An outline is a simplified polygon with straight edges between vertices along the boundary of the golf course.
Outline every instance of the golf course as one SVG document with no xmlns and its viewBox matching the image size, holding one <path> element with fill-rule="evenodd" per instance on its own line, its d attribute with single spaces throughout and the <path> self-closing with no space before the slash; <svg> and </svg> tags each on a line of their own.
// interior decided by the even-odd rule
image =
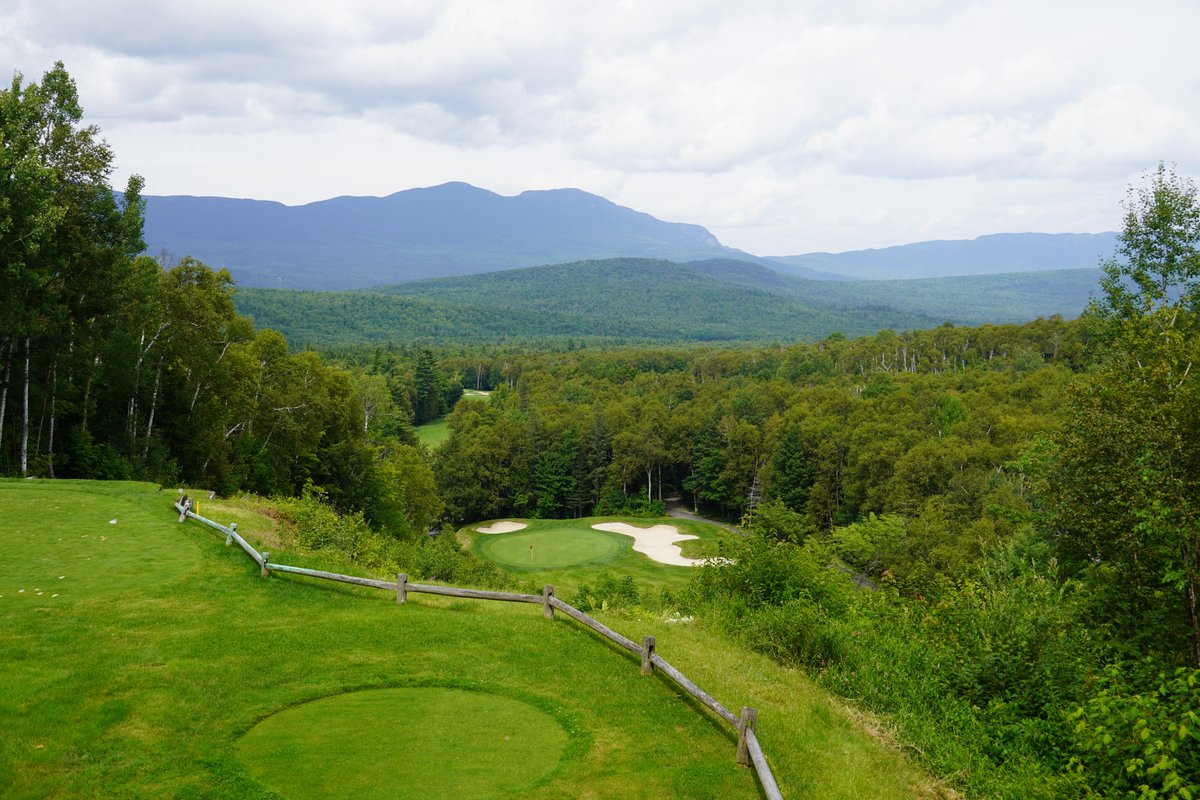
<svg viewBox="0 0 1200 800">
<path fill-rule="evenodd" d="M 632 536 L 595 527 L 618 525 L 633 531 L 654 532 L 666 528 L 678 532 L 682 539 L 676 549 L 680 556 L 674 560 L 698 562 L 717 555 L 719 537 L 727 534 L 716 526 L 688 520 L 660 519 L 615 521 L 610 517 L 591 517 L 571 520 L 505 520 L 467 526 L 460 530 L 460 541 L 474 553 L 516 577 L 538 584 L 549 583 L 564 595 L 605 574 L 628 576 L 638 585 L 656 591 L 664 589 L 671 591 L 682 589 L 690 579 L 694 566 L 664 562 L 635 549 L 639 540 Z"/>
<path fill-rule="evenodd" d="M 449 437 L 450 433 L 446 418 L 442 416 L 415 427 L 414 431 L 418 441 L 430 451 L 436 450 Z M 483 400 L 489 399 L 490 392 L 469 389 L 464 391 L 462 396 L 464 399 Z"/>
<path fill-rule="evenodd" d="M 258 565 L 196 521 L 177 522 L 176 489 L 129 482 L 0 480 L 0 547 L 6 555 L 0 577 L 0 713 L 0 785 L 5 798 L 294 798 L 756 798 L 761 794 L 752 772 L 735 763 L 735 736 L 661 677 L 641 676 L 636 659 L 562 616 L 548 621 L 536 607 L 420 595 L 399 606 L 392 594 L 283 574 L 260 577 Z M 785 797 L 938 797 L 936 785 L 860 718 L 798 674 L 698 626 L 645 616 L 604 619 L 632 637 L 657 636 L 659 652 L 731 708 L 759 707 L 758 733 Z M 545 576 L 583 584 L 601 568 L 666 587 L 683 585 L 693 567 L 662 565 L 632 549 L 634 538 L 590 527 L 598 521 L 526 521 L 522 530 L 494 536 L 465 529 L 459 538 L 501 567 L 539 581 Z M 241 533 L 275 562 L 315 566 L 315 555 L 290 546 L 275 517 L 236 499 L 201 501 L 204 516 L 238 524 Z M 685 556 L 714 555 L 717 532 L 679 523 L 694 539 L 680 542 Z M 532 548 L 537 563 L 520 563 Z M 339 569 L 361 574 L 351 562 Z"/>
</svg>

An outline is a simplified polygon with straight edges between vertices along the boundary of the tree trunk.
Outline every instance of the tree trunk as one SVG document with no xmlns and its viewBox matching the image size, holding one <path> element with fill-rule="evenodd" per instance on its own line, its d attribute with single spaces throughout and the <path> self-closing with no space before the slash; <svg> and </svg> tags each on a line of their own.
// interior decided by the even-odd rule
<svg viewBox="0 0 1200 800">
<path fill-rule="evenodd" d="M 647 500 L 648 504 L 652 502 L 653 499 L 652 494 L 652 487 L 653 483 L 652 479 L 653 471 L 653 467 L 647 467 L 646 471 L 647 473 Z"/>
<path fill-rule="evenodd" d="M 52 364 L 51 371 L 51 389 L 47 455 L 48 455 L 48 476 L 54 479 L 54 448 L 55 426 L 57 391 L 57 357 Z"/>
<path fill-rule="evenodd" d="M 1190 660 L 1192 668 L 1200 668 L 1200 613 L 1198 609 L 1197 586 L 1194 581 L 1189 581 L 1186 592 L 1191 630 L 1190 655 Z"/>
<path fill-rule="evenodd" d="M 15 338 L 9 340 L 8 350 L 5 360 L 5 370 L 4 374 L 3 385 L 0 389 L 0 459 L 3 455 L 3 436 L 6 418 L 6 412 L 7 398 L 11 375 L 11 360 L 15 344 Z"/>
<path fill-rule="evenodd" d="M 1200 608 L 1198 608 L 1198 593 L 1196 567 L 1200 566 L 1200 544 L 1194 545 L 1195 551 L 1191 554 L 1192 559 L 1188 559 L 1188 548 L 1194 546 L 1185 542 L 1182 548 L 1184 557 L 1184 563 L 1188 573 L 1187 581 L 1185 589 L 1185 598 L 1191 631 L 1190 642 L 1190 663 L 1193 668 L 1200 668 Z M 1193 561 L 1190 570 L 1186 566 L 1189 560 Z"/>
<path fill-rule="evenodd" d="M 93 383 L 95 370 L 99 363 L 99 356 L 94 356 L 89 359 L 90 363 L 84 388 L 80 429 L 83 433 L 87 431 L 89 413 L 90 393 Z"/>
<path fill-rule="evenodd" d="M 161 378 L 163 361 L 160 357 L 156 371 L 154 388 L 152 394 L 151 403 L 142 456 L 143 462 L 147 460 L 150 443 L 150 439 L 153 429 Z"/>
<path fill-rule="evenodd" d="M 29 404 L 30 362 L 30 336 L 25 336 L 24 341 L 24 375 L 23 398 L 22 436 L 20 448 L 20 474 L 24 477 L 28 475 L 28 448 L 30 411 Z"/>
</svg>

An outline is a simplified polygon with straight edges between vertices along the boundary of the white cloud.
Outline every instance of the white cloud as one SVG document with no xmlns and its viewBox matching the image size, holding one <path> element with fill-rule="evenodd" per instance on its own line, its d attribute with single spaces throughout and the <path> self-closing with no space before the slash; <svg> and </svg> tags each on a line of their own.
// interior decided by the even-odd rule
<svg viewBox="0 0 1200 800">
<path fill-rule="evenodd" d="M 1200 6 L 1189 0 L 1035 2 L 1031 0 L 760 0 L 732 5 L 724 0 L 595 3 L 584 0 L 445 0 L 322 2 L 315 0 L 109 0 L 0 0 L 0 60 L 34 78 L 59 57 L 77 79 L 85 109 L 114 145 L 122 169 L 146 174 L 150 193 L 212 193 L 302 202 L 337 194 L 381 194 L 459 179 L 509 194 L 529 188 L 577 186 L 665 218 L 706 224 L 729 244 L 764 253 L 832 249 L 1013 230 L 1096 230 L 1115 226 L 1123 187 L 1160 159 L 1176 160 L 1184 173 L 1200 171 L 1200 86 L 1195 75 L 1193 32 L 1200 28 Z"/>
</svg>

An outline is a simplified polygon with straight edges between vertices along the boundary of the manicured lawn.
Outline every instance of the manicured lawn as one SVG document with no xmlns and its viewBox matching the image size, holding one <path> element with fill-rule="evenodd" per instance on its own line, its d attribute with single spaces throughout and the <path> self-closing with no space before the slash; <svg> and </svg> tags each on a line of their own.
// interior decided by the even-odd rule
<svg viewBox="0 0 1200 800">
<path fill-rule="evenodd" d="M 359 691 L 335 695 L 288 708 L 261 721 L 238 743 L 238 754 L 255 777 L 281 794 L 300 800 L 350 796 L 364 800 L 417 800 L 444 795 L 448 786 L 459 800 L 477 800 L 526 791 L 549 780 L 567 758 L 578 758 L 579 752 L 568 753 L 568 732 L 556 718 L 531 702 L 494 693 L 442 686 L 428 686 Z M 576 733 L 574 750 L 587 746 L 587 737 Z M 379 780 L 380 765 L 387 765 L 390 781 Z"/>
<path fill-rule="evenodd" d="M 562 616 L 546 621 L 537 607 L 417 596 L 401 607 L 390 594 L 277 574 L 264 579 L 246 556 L 197 523 L 177 524 L 170 494 L 144 485 L 0 480 L 0 727 L 0 794 L 7 798 L 300 798 L 366 796 L 574 798 L 753 798 L 759 794 L 751 773 L 735 764 L 733 734 L 659 678 L 642 677 L 635 659 Z M 786 797 L 903 798 L 928 794 L 929 782 L 899 754 L 865 735 L 839 706 L 795 674 L 692 626 L 618 617 L 607 621 L 634 638 L 658 632 L 661 653 L 733 709 L 757 704 L 763 742 Z M 238 526 L 252 543 L 275 523 L 242 507 Z M 236 505 L 212 501 L 205 510 L 224 521 Z M 302 562 L 307 556 L 272 547 L 272 560 Z"/>
<path fill-rule="evenodd" d="M 535 585 L 551 584 L 560 597 L 568 597 L 583 584 L 592 583 L 605 572 L 616 575 L 630 575 L 641 590 L 656 592 L 663 589 L 676 592 L 688 583 L 694 568 L 659 563 L 633 549 L 633 539 L 622 534 L 592 529 L 595 523 L 618 521 L 644 527 L 660 524 L 674 525 L 682 532 L 700 537 L 680 543 L 682 555 L 693 558 L 703 558 L 717 555 L 717 541 L 728 533 L 719 528 L 705 523 L 668 518 L 646 519 L 595 517 L 566 520 L 514 520 L 527 524 L 528 528 L 513 533 L 482 534 L 475 529 L 488 526 L 486 522 L 475 523 L 460 530 L 460 540 L 480 557 L 489 560 L 518 577 Z"/>
<path fill-rule="evenodd" d="M 436 450 L 449 436 L 449 429 L 445 418 L 441 417 L 433 421 L 415 427 L 415 432 L 419 441 L 430 450 Z"/>
<path fill-rule="evenodd" d="M 610 562 L 622 549 L 619 535 L 583 528 L 555 525 L 505 534 L 489 535 L 477 542 L 478 552 L 501 566 L 527 571 L 545 571 L 578 565 Z"/>
</svg>

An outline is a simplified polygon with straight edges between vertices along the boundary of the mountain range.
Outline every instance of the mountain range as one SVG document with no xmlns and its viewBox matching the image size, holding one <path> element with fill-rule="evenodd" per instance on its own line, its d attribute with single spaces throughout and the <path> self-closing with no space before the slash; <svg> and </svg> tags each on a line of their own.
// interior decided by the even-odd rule
<svg viewBox="0 0 1200 800">
<path fill-rule="evenodd" d="M 639 257 L 679 261 L 733 257 L 757 260 L 754 256 L 724 246 L 702 226 L 665 222 L 577 189 L 529 191 L 510 198 L 463 183 L 450 183 L 430 188 L 403 191 L 384 197 L 340 197 L 299 206 L 287 206 L 276 202 L 210 197 L 146 197 L 145 236 L 150 254 L 191 255 L 215 267 L 228 267 L 240 286 L 328 290 L 361 288 L 418 279 L 462 275 L 595 258 Z"/>
<path fill-rule="evenodd" d="M 738 260 L 786 275 L 821 280 L 922 278 L 995 273 L 1094 268 L 1101 257 L 1112 253 L 1115 234 L 997 234 L 968 241 L 926 242 L 872 250 L 765 258 L 724 246 L 703 226 L 663 221 L 578 189 L 528 191 L 509 198 L 462 182 L 403 191 L 384 197 L 340 197 L 297 206 L 259 200 L 184 196 L 146 196 L 145 236 L 151 255 L 193 256 L 212 266 L 228 268 L 239 286 L 323 290 L 361 289 L 424 279 L 467 275 L 536 266 L 618 258 L 638 258 L 682 263 Z"/>
<path fill-rule="evenodd" d="M 1117 242 L 1116 232 L 1092 234 L 1003 233 L 982 236 L 969 240 L 929 241 L 883 248 L 834 253 L 815 253 L 793 256 L 775 257 L 771 260 L 783 266 L 778 269 L 794 274 L 809 275 L 815 272 L 830 272 L 858 279 L 875 280 L 945 277 L 1033 271 L 1096 268 L 1101 260 L 1112 256 Z"/>
</svg>

